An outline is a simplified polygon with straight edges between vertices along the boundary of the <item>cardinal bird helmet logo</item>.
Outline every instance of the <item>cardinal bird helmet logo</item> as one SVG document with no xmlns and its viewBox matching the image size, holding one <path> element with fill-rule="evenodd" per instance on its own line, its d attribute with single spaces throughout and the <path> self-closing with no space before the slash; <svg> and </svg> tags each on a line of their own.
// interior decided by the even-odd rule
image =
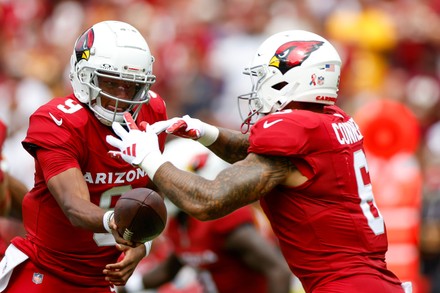
<svg viewBox="0 0 440 293">
<path fill-rule="evenodd" d="M 269 65 L 277 68 L 284 74 L 289 70 L 294 67 L 299 66 L 309 57 L 311 53 L 315 51 L 325 43 L 322 41 L 292 41 L 284 44 L 279 47 L 276 51 L 274 56 L 270 59 Z"/>
<path fill-rule="evenodd" d="M 77 41 L 75 47 L 76 58 L 77 62 L 83 59 L 87 61 L 90 57 L 90 50 L 93 45 L 94 41 L 94 33 L 93 29 L 89 29 L 80 36 Z"/>
</svg>

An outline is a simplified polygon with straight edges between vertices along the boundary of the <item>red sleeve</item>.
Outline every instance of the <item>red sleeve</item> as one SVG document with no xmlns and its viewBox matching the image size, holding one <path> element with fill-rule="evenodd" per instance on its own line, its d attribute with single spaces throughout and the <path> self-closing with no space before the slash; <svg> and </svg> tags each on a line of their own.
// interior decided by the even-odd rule
<svg viewBox="0 0 440 293">
<path fill-rule="evenodd" d="M 313 151 L 319 151 L 328 139 L 328 135 L 320 130 L 322 125 L 321 120 L 318 115 L 310 115 L 310 111 L 293 110 L 287 110 L 282 112 L 278 112 L 261 118 L 251 129 L 250 138 L 250 146 L 248 151 L 253 153 L 280 156 L 300 156 L 305 155 Z"/>
<path fill-rule="evenodd" d="M 54 151 L 42 148 L 36 151 L 36 159 L 38 160 L 46 182 L 51 178 L 56 175 L 71 168 L 76 168 L 81 169 L 76 159 L 70 156 L 69 152 L 65 151 L 66 150 L 61 149 Z"/>
<path fill-rule="evenodd" d="M 30 117 L 30 125 L 25 139 L 23 143 L 24 148 L 34 157 L 36 148 L 43 148 L 55 150 L 59 148 L 64 148 L 74 154 L 75 150 L 83 147 L 73 137 L 72 129 L 68 127 L 66 122 L 57 127 L 47 113 L 38 112 Z"/>
<path fill-rule="evenodd" d="M 275 155 L 286 155 L 290 153 L 299 153 L 306 143 L 305 139 L 304 128 L 301 121 L 292 120 L 290 117 L 282 112 L 262 117 L 251 129 L 250 138 L 250 145 L 249 152 L 260 154 Z"/>
<path fill-rule="evenodd" d="M 245 206 L 219 219 L 215 220 L 217 224 L 213 225 L 216 232 L 223 235 L 228 234 L 239 226 L 245 224 L 250 224 L 255 225 L 255 219 L 253 209 L 249 206 Z"/>
<path fill-rule="evenodd" d="M 81 134 L 78 130 L 81 125 L 85 121 L 77 119 L 72 121 L 72 115 L 69 116 L 58 110 L 52 105 L 48 105 L 39 109 L 31 116 L 27 135 L 22 143 L 24 148 L 38 161 L 44 171 L 44 177 L 46 181 L 55 175 L 72 167 L 79 167 L 81 154 L 85 152 L 86 145 L 82 143 Z M 59 120 L 63 120 L 62 124 L 58 126 L 54 121 L 54 117 Z"/>
</svg>

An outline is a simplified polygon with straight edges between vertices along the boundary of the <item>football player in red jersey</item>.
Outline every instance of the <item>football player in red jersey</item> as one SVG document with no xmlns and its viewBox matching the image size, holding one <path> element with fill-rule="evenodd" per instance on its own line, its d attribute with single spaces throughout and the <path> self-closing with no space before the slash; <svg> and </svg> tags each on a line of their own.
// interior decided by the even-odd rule
<svg viewBox="0 0 440 293">
<path fill-rule="evenodd" d="M 125 22 L 105 21 L 94 25 L 83 33 L 76 41 L 71 58 L 70 78 L 74 92 L 66 97 L 53 99 L 36 110 L 30 117 L 30 125 L 22 146 L 35 158 L 35 184 L 23 201 L 23 219 L 27 234 L 25 238 L 19 237 L 13 239 L 0 266 L 0 292 L 114 292 L 116 286 L 125 284 L 140 260 L 149 252 L 150 242 L 144 245 L 126 242 L 113 230 L 112 209 L 121 194 L 133 188 L 149 186 L 150 179 L 141 168 L 108 159 L 106 137 L 113 133 L 110 126 L 114 121 L 123 122 L 123 113 L 130 113 L 136 119 L 150 123 L 167 119 L 165 104 L 161 97 L 149 89 L 156 80 L 152 72 L 153 57 L 145 40 L 138 30 Z M 166 133 L 159 138 L 160 149 L 163 149 Z"/>
<path fill-rule="evenodd" d="M 127 132 L 116 122 L 113 127 L 121 139 L 110 136 L 107 141 L 120 150 L 110 153 L 143 168 L 167 197 L 180 208 L 198 219 L 209 220 L 221 217 L 243 206 L 259 200 L 279 241 L 282 252 L 292 271 L 300 280 L 306 292 L 320 293 L 325 292 L 357 292 L 411 292 L 411 284 L 401 282 L 387 267 L 385 256 L 388 247 L 385 223 L 375 203 L 363 146 L 363 137 L 353 119 L 336 105 L 341 63 L 340 55 L 327 40 L 313 33 L 297 30 L 276 33 L 267 39 L 258 49 L 250 67 L 245 71 L 252 79 L 252 92 L 238 97 L 250 107 L 244 116 L 243 132 L 250 128 L 250 135 L 213 126 L 189 117 L 171 119 L 167 132 L 197 140 L 233 165 L 223 171 L 213 180 L 208 180 L 175 167 L 162 156 L 157 145 L 157 136 L 153 127 L 147 125 L 145 133 L 134 126 Z M 126 148 L 144 149 L 135 156 L 127 153 Z"/>
<path fill-rule="evenodd" d="M 293 276 L 284 260 L 275 245 L 263 237 L 259 230 L 254 209 L 250 206 L 245 206 L 219 219 L 208 221 L 201 221 L 194 218 L 177 208 L 168 208 L 169 212 L 174 211 L 174 215 L 169 218 L 164 236 L 171 242 L 172 250 L 166 258 L 154 268 L 134 278 L 139 280 L 137 284 L 128 283 L 126 292 L 138 292 L 138 289 L 152 289 L 168 283 L 167 286 L 160 287 L 159 292 L 170 292 L 180 290 L 170 284 L 184 268 L 193 268 L 197 275 L 198 284 L 203 288 L 200 292 L 216 292 L 220 293 L 239 292 L 251 292 L 255 293 L 272 292 L 286 293 L 290 292 L 290 284 Z M 213 179 L 223 169 L 229 165 L 200 144 L 191 140 L 180 138 L 176 138 L 166 144 L 164 156 L 180 169 L 193 172 L 208 179 Z M 183 292 L 193 292 L 194 287 L 190 287 Z"/>
</svg>

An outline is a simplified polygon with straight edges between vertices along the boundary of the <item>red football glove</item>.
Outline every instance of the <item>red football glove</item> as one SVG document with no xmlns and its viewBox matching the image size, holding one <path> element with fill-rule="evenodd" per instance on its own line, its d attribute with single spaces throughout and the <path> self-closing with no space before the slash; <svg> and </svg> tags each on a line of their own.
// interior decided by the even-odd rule
<svg viewBox="0 0 440 293">
<path fill-rule="evenodd" d="M 166 129 L 167 134 L 172 134 L 181 137 L 186 138 L 190 138 L 194 140 L 197 140 L 203 136 L 205 131 L 204 132 L 203 122 L 198 119 L 194 119 L 187 115 L 186 115 L 181 118 L 176 120 L 173 124 Z"/>
<path fill-rule="evenodd" d="M 186 115 L 180 118 L 178 117 L 165 121 L 162 121 L 151 125 L 156 128 L 158 123 L 164 123 L 160 126 L 162 127 L 166 126 L 166 133 L 175 135 L 184 138 L 189 138 L 197 141 L 206 146 L 210 145 L 217 139 L 219 132 L 218 128 L 209 124 L 205 123 L 198 119 L 192 118 L 188 115 Z"/>
<path fill-rule="evenodd" d="M 166 133 L 175 135 L 184 138 L 189 138 L 197 141 L 206 146 L 211 145 L 217 138 L 219 134 L 219 129 L 216 127 L 209 124 L 205 123 L 198 119 L 192 118 L 188 115 L 184 115 L 186 116 L 172 118 L 168 120 L 163 121 L 159 121 L 149 126 L 156 134 L 166 131 Z M 139 123 L 139 129 L 144 132 L 148 123 L 144 121 Z"/>
</svg>

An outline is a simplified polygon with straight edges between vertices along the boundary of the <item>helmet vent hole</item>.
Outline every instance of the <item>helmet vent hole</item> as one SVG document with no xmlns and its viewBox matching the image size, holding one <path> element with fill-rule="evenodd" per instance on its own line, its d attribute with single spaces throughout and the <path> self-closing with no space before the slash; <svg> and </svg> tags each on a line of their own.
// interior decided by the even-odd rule
<svg viewBox="0 0 440 293">
<path fill-rule="evenodd" d="M 284 81 L 279 83 L 278 83 L 272 86 L 273 89 L 279 90 L 283 89 L 287 84 L 288 86 L 288 83 Z"/>
</svg>

